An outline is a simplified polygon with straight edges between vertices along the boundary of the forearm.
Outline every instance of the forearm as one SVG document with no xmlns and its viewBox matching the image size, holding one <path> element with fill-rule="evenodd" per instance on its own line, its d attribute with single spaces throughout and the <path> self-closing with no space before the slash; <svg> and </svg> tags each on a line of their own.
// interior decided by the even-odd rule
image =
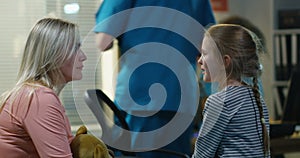
<svg viewBox="0 0 300 158">
<path fill-rule="evenodd" d="M 101 51 L 105 51 L 111 48 L 112 48 L 113 44 L 114 37 L 112 37 L 112 36 L 105 33 L 96 33 L 96 44 L 97 48 Z"/>
</svg>

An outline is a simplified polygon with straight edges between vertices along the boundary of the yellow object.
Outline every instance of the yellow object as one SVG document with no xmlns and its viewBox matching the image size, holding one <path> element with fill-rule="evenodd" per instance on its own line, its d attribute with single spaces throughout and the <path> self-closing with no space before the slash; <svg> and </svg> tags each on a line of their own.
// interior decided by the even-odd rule
<svg viewBox="0 0 300 158">
<path fill-rule="evenodd" d="M 87 128 L 84 126 L 82 126 L 77 130 L 76 135 L 71 144 L 71 149 L 73 154 L 73 158 L 111 158 L 114 157 L 109 154 L 111 154 L 106 146 L 103 141 L 92 135 L 87 133 Z"/>
</svg>

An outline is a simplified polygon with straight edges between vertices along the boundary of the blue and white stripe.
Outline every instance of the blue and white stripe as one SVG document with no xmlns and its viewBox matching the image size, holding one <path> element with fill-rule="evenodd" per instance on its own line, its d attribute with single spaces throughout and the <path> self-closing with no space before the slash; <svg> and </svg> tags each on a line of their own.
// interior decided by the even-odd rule
<svg viewBox="0 0 300 158">
<path fill-rule="evenodd" d="M 224 157 L 249 158 L 247 157 L 256 158 L 262 158 L 264 157 L 262 141 L 262 130 L 258 107 L 255 100 L 254 94 L 251 87 L 243 86 L 230 86 L 221 91 L 208 97 L 203 113 L 203 122 L 195 146 L 193 158 L 203 158 Z M 268 131 L 269 131 L 269 122 L 268 111 L 264 101 L 261 97 L 263 109 L 263 113 Z"/>
</svg>

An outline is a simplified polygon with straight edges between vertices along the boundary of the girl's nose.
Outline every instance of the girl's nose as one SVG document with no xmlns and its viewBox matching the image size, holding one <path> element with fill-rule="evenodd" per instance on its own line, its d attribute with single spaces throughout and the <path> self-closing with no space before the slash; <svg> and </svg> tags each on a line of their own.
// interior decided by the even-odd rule
<svg viewBox="0 0 300 158">
<path fill-rule="evenodd" d="M 197 63 L 201 65 L 202 63 L 202 58 L 203 56 L 201 54 L 197 61 Z"/>
</svg>

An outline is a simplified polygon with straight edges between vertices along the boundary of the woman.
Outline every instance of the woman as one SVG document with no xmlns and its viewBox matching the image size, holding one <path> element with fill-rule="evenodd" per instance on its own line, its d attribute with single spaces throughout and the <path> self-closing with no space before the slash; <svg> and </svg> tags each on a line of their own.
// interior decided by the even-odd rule
<svg viewBox="0 0 300 158">
<path fill-rule="evenodd" d="M 198 62 L 200 64 L 203 75 L 204 82 L 216 82 L 219 87 L 220 91 L 214 94 L 209 96 L 205 104 L 203 115 L 203 122 L 195 146 L 193 158 L 228 157 L 270 157 L 269 146 L 269 121 L 268 112 L 264 100 L 260 95 L 257 81 L 260 70 L 258 52 L 262 50 L 261 45 L 255 34 L 240 25 L 228 24 L 220 24 L 210 27 L 204 37 L 202 47 L 201 56 Z M 242 81 L 243 77 L 253 77 L 253 85 L 248 85 Z"/>
<path fill-rule="evenodd" d="M 74 80 L 80 80 L 82 77 L 83 61 L 87 59 L 80 47 L 80 38 L 78 26 L 72 23 L 60 19 L 50 18 L 45 18 L 38 21 L 32 29 L 27 39 L 20 67 L 16 85 L 14 88 L 2 96 L 0 103 L 0 153 L 5 153 L 5 157 L 72 157 L 70 146 L 73 136 L 71 132 L 70 124 L 65 112 L 64 108 L 58 97 L 60 92 L 67 83 Z"/>
</svg>

